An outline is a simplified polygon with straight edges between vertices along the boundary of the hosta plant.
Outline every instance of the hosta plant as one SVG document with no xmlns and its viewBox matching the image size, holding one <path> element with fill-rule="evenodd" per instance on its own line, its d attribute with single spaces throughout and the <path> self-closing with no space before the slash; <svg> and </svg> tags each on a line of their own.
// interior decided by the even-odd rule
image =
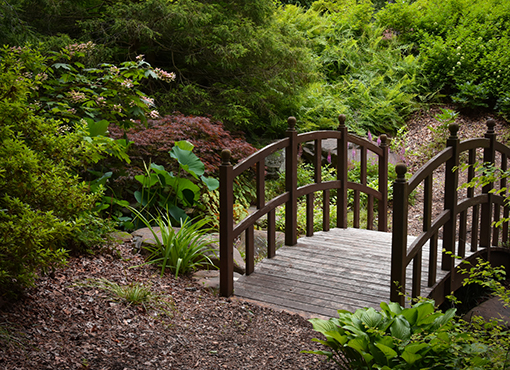
<svg viewBox="0 0 510 370">
<path fill-rule="evenodd" d="M 404 308 L 396 303 L 381 303 L 381 312 L 377 311 L 373 308 L 362 308 L 353 313 L 342 310 L 338 311 L 340 317 L 327 320 L 311 319 L 314 329 L 325 336 L 325 340 L 314 339 L 330 349 L 327 350 L 306 351 L 310 353 L 325 355 L 343 369 L 447 369 L 462 368 L 466 365 L 484 366 L 487 361 L 480 355 L 487 349 L 487 345 L 475 341 L 469 333 L 457 327 L 454 321 L 455 309 L 450 309 L 444 313 L 435 310 L 434 301 L 422 301 L 409 308 Z"/>
<path fill-rule="evenodd" d="M 147 245 L 143 248 L 148 251 L 149 255 L 147 259 L 147 264 L 154 264 L 161 268 L 162 277 L 168 268 L 177 278 L 179 274 L 185 274 L 205 265 L 208 266 L 213 266 L 212 262 L 209 255 L 214 254 L 215 249 L 210 246 L 211 240 L 206 238 L 206 234 L 211 230 L 205 227 L 210 221 L 206 218 L 196 219 L 192 220 L 188 219 L 181 220 L 180 227 L 177 231 L 172 227 L 171 217 L 168 213 L 160 212 L 157 217 L 153 217 L 149 220 L 140 212 L 134 208 L 130 208 L 137 218 L 150 229 L 155 241 L 155 245 Z M 160 235 L 155 228 L 155 227 L 159 227 Z"/>
</svg>

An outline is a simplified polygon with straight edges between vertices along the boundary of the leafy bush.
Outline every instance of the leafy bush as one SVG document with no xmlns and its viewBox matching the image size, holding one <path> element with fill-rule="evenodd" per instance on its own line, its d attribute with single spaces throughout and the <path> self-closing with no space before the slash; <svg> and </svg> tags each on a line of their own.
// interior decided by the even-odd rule
<svg viewBox="0 0 510 370">
<path fill-rule="evenodd" d="M 419 54 L 425 79 L 420 82 L 421 93 L 428 93 L 438 91 L 452 96 L 454 101 L 468 108 L 487 107 L 494 108 L 497 102 L 501 102 L 510 85 L 510 72 L 502 66 L 509 64 L 510 56 L 508 52 L 509 37 L 508 33 L 510 9 L 507 2 L 495 0 L 479 0 L 475 1 L 459 0 L 418 0 L 414 2 L 398 2 L 389 4 L 377 14 L 378 24 L 395 32 L 395 37 L 404 43 L 412 42 L 414 54 Z M 498 108 L 504 113 L 508 113 L 505 105 L 498 104 Z"/>
<path fill-rule="evenodd" d="M 339 2 L 321 1 L 315 2 L 311 9 L 307 11 L 297 7 L 287 6 L 278 15 L 280 22 L 289 24 L 308 39 L 311 47 L 320 62 L 320 70 L 324 77 L 321 81 L 310 84 L 301 96 L 301 107 L 297 115 L 301 131 L 320 129 L 335 129 L 339 123 L 334 118 L 340 113 L 347 115 L 347 123 L 351 131 L 364 135 L 368 131 L 375 133 L 393 133 L 404 123 L 405 117 L 415 109 L 416 85 L 416 78 L 419 71 L 419 62 L 414 56 L 405 54 L 406 46 L 398 43 L 392 35 L 370 21 L 374 10 L 370 2 L 352 0 Z"/>
<path fill-rule="evenodd" d="M 195 206 L 200 197 L 201 189 L 194 181 L 201 180 L 200 184 L 204 184 L 210 192 L 218 188 L 219 184 L 218 180 L 204 176 L 204 165 L 200 160 L 192 151 L 194 147 L 192 144 L 186 141 L 178 141 L 169 153 L 172 158 L 177 160 L 179 167 L 179 172 L 175 175 L 171 172 L 166 171 L 163 166 L 152 163 L 147 167 L 145 174 L 135 176 L 135 179 L 142 184 L 142 190 L 135 191 L 134 195 L 144 212 L 150 211 L 155 206 L 166 210 L 173 219 L 181 222 L 188 217 L 183 208 Z"/>
<path fill-rule="evenodd" d="M 79 248 L 84 245 L 78 242 L 81 236 L 86 245 L 91 240 L 83 233 L 83 229 L 93 216 L 90 212 L 98 196 L 89 193 L 87 184 L 81 181 L 75 173 L 76 169 L 89 164 L 100 158 L 106 148 L 95 144 L 93 139 L 88 140 L 87 126 L 78 124 L 73 126 L 72 131 L 62 131 L 62 122 L 38 116 L 38 107 L 28 103 L 37 86 L 31 74 L 32 66 L 41 67 L 44 59 L 36 53 L 20 53 L 16 50 L 5 49 L 0 58 L 0 152 L 0 236 L 0 285 L 4 294 L 33 284 L 39 270 L 46 271 L 64 263 L 66 254 L 64 248 Z"/>
<path fill-rule="evenodd" d="M 214 249 L 210 247 L 211 240 L 204 237 L 210 230 L 204 227 L 210 222 L 206 218 L 191 220 L 189 219 L 181 220 L 180 229 L 176 232 L 172 226 L 170 214 L 161 213 L 156 217 L 146 218 L 139 212 L 135 209 L 131 208 L 132 211 L 141 222 L 150 229 L 156 243 L 155 246 L 148 245 L 144 247 L 150 254 L 148 257 L 148 264 L 155 264 L 160 267 L 162 277 L 167 268 L 178 277 L 179 273 L 185 274 L 201 266 L 213 266 L 212 262 L 208 255 L 210 253 L 214 253 Z M 157 225 L 161 234 L 161 239 L 157 234 L 153 224 Z"/>
<path fill-rule="evenodd" d="M 336 362 L 343 369 L 382 369 L 469 368 L 488 368 L 483 366 L 491 365 L 489 360 L 484 358 L 491 339 L 486 338 L 483 343 L 478 342 L 479 337 L 470 333 L 460 325 L 454 322 L 455 309 L 451 309 L 444 313 L 435 310 L 433 300 L 416 303 L 412 308 L 404 308 L 393 302 L 389 304 L 382 302 L 380 313 L 372 308 L 359 309 L 355 313 L 339 310 L 339 318 L 327 320 L 311 319 L 314 329 L 325 336 L 326 340 L 314 340 L 330 348 L 333 351 L 307 351 L 311 353 L 325 355 Z"/>
<path fill-rule="evenodd" d="M 508 346 L 510 342 L 510 334 L 503 320 L 493 320 L 489 321 L 477 316 L 471 317 L 469 322 L 454 317 L 456 309 L 451 307 L 444 313 L 434 308 L 434 301 L 423 299 L 409 308 L 404 308 L 393 302 L 388 304 L 382 301 L 380 313 L 372 308 L 362 308 L 353 313 L 339 309 L 339 318 L 327 320 L 311 319 L 314 329 L 324 335 L 327 340 L 313 339 L 329 348 L 327 350 L 305 351 L 326 356 L 342 369 L 461 369 L 506 369 L 508 364 Z M 461 271 L 469 276 L 463 280 L 463 285 L 478 284 L 492 289 L 494 294 L 508 304 L 509 294 L 499 280 L 505 275 L 504 267 L 495 268 L 478 257 L 477 264 Z"/>
</svg>

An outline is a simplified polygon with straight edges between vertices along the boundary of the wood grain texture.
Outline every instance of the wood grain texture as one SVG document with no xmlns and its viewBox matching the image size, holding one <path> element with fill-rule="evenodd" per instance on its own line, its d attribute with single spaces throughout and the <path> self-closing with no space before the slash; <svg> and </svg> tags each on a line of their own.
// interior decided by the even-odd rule
<svg viewBox="0 0 510 370">
<path fill-rule="evenodd" d="M 321 317 L 336 317 L 339 309 L 351 311 L 364 307 L 372 307 L 379 309 L 380 302 L 389 301 L 390 291 L 391 233 L 359 229 L 335 229 L 325 232 L 317 232 L 311 237 L 300 238 L 295 246 L 285 246 L 279 249 L 275 257 L 258 263 L 253 274 L 239 278 L 235 283 L 234 295 L 239 298 L 243 298 L 292 312 Z M 427 287 L 428 280 L 429 252 L 427 244 L 423 250 L 421 283 L 423 296 L 427 296 L 432 289 Z M 406 270 L 406 291 L 410 296 L 412 284 L 412 262 Z M 446 271 L 438 269 L 436 278 L 440 280 L 446 275 Z M 439 239 L 437 255 L 441 258 L 442 243 Z M 409 246 L 415 238 L 409 236 Z"/>
</svg>

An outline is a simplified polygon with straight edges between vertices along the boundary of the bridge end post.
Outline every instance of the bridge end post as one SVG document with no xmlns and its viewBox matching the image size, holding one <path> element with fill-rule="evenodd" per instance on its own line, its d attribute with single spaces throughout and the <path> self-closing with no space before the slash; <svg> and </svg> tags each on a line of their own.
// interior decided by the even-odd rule
<svg viewBox="0 0 510 370">
<path fill-rule="evenodd" d="M 285 176 L 286 190 L 290 196 L 288 201 L 285 206 L 285 244 L 291 246 L 297 244 L 297 236 L 296 232 L 297 228 L 297 159 L 298 153 L 297 142 L 296 119 L 295 117 L 288 117 L 288 128 L 286 132 L 289 139 L 289 145 L 286 149 L 286 165 Z"/>
<path fill-rule="evenodd" d="M 405 299 L 406 267 L 407 243 L 408 213 L 408 197 L 407 190 L 408 184 L 405 178 L 405 174 L 407 170 L 406 164 L 398 163 L 395 168 L 397 174 L 397 178 L 393 184 L 393 219 L 392 242 L 391 270 L 390 293 L 390 301 L 398 303 L 404 307 Z"/>
<path fill-rule="evenodd" d="M 337 167 L 337 180 L 340 180 L 342 186 L 337 191 L 337 228 L 347 228 L 347 174 L 348 168 L 347 161 L 348 141 L 347 143 L 348 130 L 345 124 L 346 116 L 342 114 L 338 116 L 339 125 L 337 130 L 341 133 L 341 137 L 337 141 L 337 150 L 338 154 Z"/>
<path fill-rule="evenodd" d="M 442 269 L 448 271 L 453 271 L 454 266 L 455 243 L 456 237 L 457 215 L 457 194 L 458 184 L 459 148 L 458 150 L 459 139 L 457 135 L 459 128 L 458 124 L 453 123 L 449 125 L 450 136 L 446 142 L 447 147 L 451 147 L 453 151 L 451 156 L 446 163 L 445 170 L 444 203 L 444 209 L 450 211 L 450 217 L 444 226 L 443 233 L 443 244 Z M 450 279 L 453 279 L 453 272 L 450 275 Z"/>
<path fill-rule="evenodd" d="M 221 152 L 222 162 L 219 173 L 220 177 L 220 228 L 219 232 L 220 236 L 220 295 L 227 298 L 233 294 L 233 274 L 234 270 L 233 265 L 233 182 L 234 178 L 233 173 L 233 168 L 230 162 L 231 152 L 226 149 Z"/>
</svg>

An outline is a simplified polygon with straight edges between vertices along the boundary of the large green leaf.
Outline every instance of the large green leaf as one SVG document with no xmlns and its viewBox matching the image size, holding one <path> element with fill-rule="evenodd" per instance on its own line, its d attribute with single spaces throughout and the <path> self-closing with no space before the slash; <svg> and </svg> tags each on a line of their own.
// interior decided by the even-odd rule
<svg viewBox="0 0 510 370">
<path fill-rule="evenodd" d="M 409 340 L 411 336 L 411 331 L 409 323 L 403 316 L 397 316 L 394 321 L 390 328 L 391 334 L 395 337 L 405 342 Z"/>
<path fill-rule="evenodd" d="M 95 121 L 93 119 L 84 117 L 86 118 L 83 119 L 87 122 L 87 127 L 89 134 L 90 137 L 103 136 L 105 136 L 106 133 L 109 125 L 109 122 L 105 120 Z"/>
<path fill-rule="evenodd" d="M 182 169 L 190 174 L 197 179 L 204 174 L 205 168 L 204 164 L 200 160 L 196 155 L 189 150 L 183 149 L 179 146 L 175 145 L 169 153 L 172 158 L 177 159 Z"/>
<path fill-rule="evenodd" d="M 219 182 L 217 179 L 210 177 L 201 176 L 201 178 L 204 183 L 207 187 L 209 191 L 211 191 L 216 190 L 219 186 Z"/>
<path fill-rule="evenodd" d="M 189 217 L 185 212 L 185 211 L 178 207 L 174 205 L 169 205 L 167 209 L 171 217 L 181 224 L 185 222 L 188 218 Z"/>
<path fill-rule="evenodd" d="M 166 171 L 164 167 L 162 165 L 158 165 L 153 163 L 149 166 L 157 175 L 159 179 L 159 181 L 163 187 L 167 186 L 171 186 L 172 183 L 174 178 L 173 174 Z"/>
<path fill-rule="evenodd" d="M 150 176 L 144 175 L 143 174 L 134 176 L 136 177 L 134 178 L 141 183 L 144 188 L 150 188 L 159 182 L 159 178 L 156 173 L 151 173 Z"/>
<path fill-rule="evenodd" d="M 361 321 L 370 328 L 377 328 L 382 319 L 382 315 L 375 310 L 374 308 L 370 307 L 365 311 L 361 317 Z"/>
</svg>

